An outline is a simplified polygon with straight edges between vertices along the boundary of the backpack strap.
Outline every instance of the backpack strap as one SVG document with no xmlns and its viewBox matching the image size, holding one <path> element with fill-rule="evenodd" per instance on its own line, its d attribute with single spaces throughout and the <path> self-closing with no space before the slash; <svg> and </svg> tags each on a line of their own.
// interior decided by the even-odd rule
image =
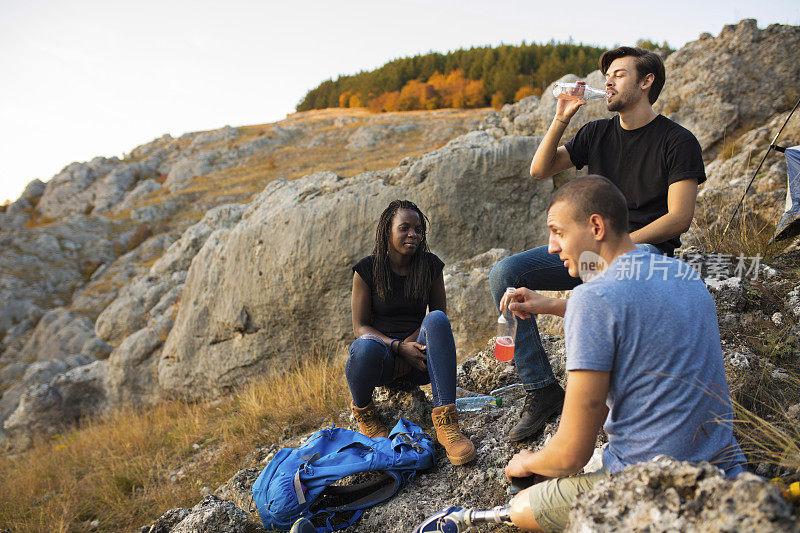
<svg viewBox="0 0 800 533">
<path fill-rule="evenodd" d="M 302 505 L 306 503 L 304 487 L 300 479 L 300 473 L 306 464 L 311 463 L 321 457 L 321 454 L 318 452 L 313 454 L 300 456 L 305 462 L 304 464 L 299 467 L 294 476 L 293 484 L 295 493 L 299 504 Z"/>
<path fill-rule="evenodd" d="M 398 491 L 402 484 L 402 479 L 399 473 L 388 471 L 380 471 L 381 476 L 376 479 L 355 485 L 339 486 L 329 486 L 320 494 L 315 503 L 309 510 L 309 518 L 313 517 L 317 518 L 324 517 L 326 525 L 316 529 L 321 532 L 334 531 L 348 527 L 358 521 L 366 508 L 388 499 Z M 330 499 L 348 502 L 340 505 L 331 504 Z"/>
<path fill-rule="evenodd" d="M 299 504 L 302 505 L 306 503 L 305 494 L 303 490 L 303 486 L 300 480 L 300 472 L 303 468 L 299 468 L 295 474 L 293 484 L 294 490 Z"/>
<path fill-rule="evenodd" d="M 342 505 L 327 507 L 326 510 L 337 511 L 366 507 L 385 500 L 392 496 L 400 488 L 401 480 L 397 474 L 381 471 L 381 476 L 376 479 L 358 484 L 343 486 L 329 486 L 322 492 L 326 495 L 347 498 L 349 503 Z"/>
</svg>

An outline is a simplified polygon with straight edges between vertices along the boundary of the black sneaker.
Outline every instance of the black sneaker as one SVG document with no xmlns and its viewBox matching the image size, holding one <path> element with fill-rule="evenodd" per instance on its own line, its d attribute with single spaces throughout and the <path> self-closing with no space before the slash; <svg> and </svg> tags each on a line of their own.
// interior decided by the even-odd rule
<svg viewBox="0 0 800 533">
<path fill-rule="evenodd" d="M 520 420 L 514 428 L 509 432 L 509 439 L 513 442 L 525 439 L 540 432 L 550 418 L 561 413 L 565 395 L 564 391 L 558 383 L 552 383 L 544 388 L 528 391 L 522 411 Z"/>
</svg>

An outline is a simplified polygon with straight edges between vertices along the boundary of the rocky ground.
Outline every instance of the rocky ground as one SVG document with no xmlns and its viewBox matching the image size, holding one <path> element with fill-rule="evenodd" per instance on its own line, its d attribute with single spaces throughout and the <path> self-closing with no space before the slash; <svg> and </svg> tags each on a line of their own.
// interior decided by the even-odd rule
<svg viewBox="0 0 800 533">
<path fill-rule="evenodd" d="M 576 174 L 574 170 L 537 182 L 528 177 L 529 161 L 552 118 L 556 102 L 548 89 L 541 98 L 531 97 L 497 111 L 442 111 L 372 115 L 360 110 L 330 110 L 293 115 L 278 123 L 162 137 L 135 149 L 123 158 L 101 158 L 70 165 L 46 184 L 34 180 L 17 201 L 0 209 L 0 417 L 4 446 L 22 450 L 34 435 L 52 433 L 72 423 L 127 404 L 148 404 L 168 397 L 205 398 L 224 395 L 251 377 L 279 367 L 295 345 L 311 338 L 336 345 L 351 338 L 348 314 L 350 266 L 370 251 L 376 215 L 394 198 L 407 197 L 421 205 L 431 220 L 430 247 L 449 265 L 445 275 L 450 311 L 461 357 L 476 354 L 491 335 L 493 305 L 485 288 L 489 269 L 498 258 L 545 242 L 544 211 L 553 189 Z M 745 20 L 714 37 L 707 33 L 666 58 L 668 80 L 656 109 L 692 129 L 704 149 L 708 180 L 701 188 L 695 225 L 684 238 L 684 251 L 735 252 L 718 248 L 715 239 L 772 137 L 800 93 L 793 92 L 800 65 L 790 60 L 800 48 L 800 27 L 775 25 L 759 30 L 753 20 Z M 800 413 L 796 372 L 798 348 L 798 259 L 793 251 L 747 273 L 716 262 L 704 274 L 717 303 L 732 394 L 745 407 L 759 411 L 768 398 L 791 418 Z M 440 460 L 434 474 L 422 477 L 388 505 L 370 511 L 359 528 L 412 523 L 449 502 L 480 506 L 498 505 L 508 498 L 499 470 L 515 450 L 499 438 L 514 420 L 513 407 L 465 417 L 465 426 L 480 448 L 477 465 L 456 470 Z M 786 165 L 781 154 L 768 157 L 746 205 L 745 255 L 753 256 L 781 212 L 786 191 Z M 234 502 L 221 504 L 210 494 L 199 512 L 175 510 L 152 531 L 197 530 L 204 515 L 241 522 L 247 507 L 236 502 L 252 470 L 216 493 Z M 504 368 L 495 368 L 485 355 L 463 363 L 461 378 L 468 389 L 487 390 L 514 377 Z M 384 401 L 387 417 L 402 412 L 420 423 L 430 419 L 421 396 L 399 394 Z M 661 512 L 689 509 L 705 521 L 690 481 L 669 495 Z M 588 120 L 610 116 L 601 102 L 591 102 L 571 121 L 567 138 Z M 781 145 L 800 144 L 800 122 L 795 119 L 784 129 Z M 697 486 L 729 487 L 701 468 L 693 473 Z M 754 461 L 753 468 L 760 475 L 786 474 L 767 461 Z M 272 450 L 255 451 L 248 467 L 257 468 Z M 602 86 L 603 77 L 596 70 L 585 78 L 589 85 Z M 552 339 L 553 362 L 560 361 L 559 341 Z M 784 510 L 774 510 L 775 524 L 783 525 Z M 297 444 L 297 436 L 275 446 Z M 558 320 L 545 328 L 558 333 Z M 632 481 L 625 490 L 641 491 Z"/>
<path fill-rule="evenodd" d="M 663 458 L 632 467 L 589 492 L 572 511 L 569 531 L 800 531 L 800 507 L 785 500 L 778 489 L 765 479 L 780 476 L 800 480 L 800 471 L 770 463 L 749 446 L 753 428 L 740 425 L 735 430 L 751 462 L 749 468 L 763 477 L 748 473 L 729 481 L 711 464 L 694 465 Z M 719 269 L 715 256 L 696 253 L 691 260 L 714 297 L 720 321 L 726 370 L 733 399 L 754 408 L 772 423 L 786 429 L 800 427 L 800 389 L 794 386 L 800 373 L 800 338 L 794 317 L 800 316 L 800 251 L 779 256 L 771 265 L 761 264 L 754 278 L 736 276 L 735 263 Z M 551 420 L 542 433 L 525 442 L 511 445 L 504 437 L 516 422 L 523 400 L 520 390 L 503 393 L 504 406 L 461 415 L 461 426 L 477 447 L 478 460 L 462 467 L 452 466 L 438 445 L 436 468 L 420 476 L 388 502 L 368 510 L 352 531 L 410 531 L 428 515 L 448 506 L 488 509 L 507 503 L 511 496 L 503 470 L 511 456 L 522 448 L 539 449 L 557 430 L 558 418 Z M 251 487 L 258 473 L 281 447 L 297 447 L 314 432 L 310 431 L 297 435 L 290 434 L 279 443 L 254 451 L 237 474 L 192 509 L 171 509 L 142 532 L 185 531 L 191 525 L 193 531 L 263 531 L 252 505 Z M 513 365 L 495 361 L 490 342 L 458 366 L 458 385 L 468 390 L 484 393 L 518 381 Z M 375 399 L 384 420 L 396 420 L 400 415 L 415 421 L 432 435 L 431 400 L 424 390 L 402 387 L 380 390 Z M 784 331 L 785 321 L 768 328 L 759 323 L 768 317 L 783 316 L 793 324 L 782 349 L 791 357 L 748 346 L 768 346 L 770 337 Z M 565 384 L 563 339 L 547 335 L 542 338 L 556 377 Z M 787 408 L 782 413 L 766 408 L 763 403 L 779 396 Z M 346 411 L 332 420 L 343 427 L 358 428 Z M 487 531 L 512 530 L 502 526 L 484 526 Z"/>
</svg>

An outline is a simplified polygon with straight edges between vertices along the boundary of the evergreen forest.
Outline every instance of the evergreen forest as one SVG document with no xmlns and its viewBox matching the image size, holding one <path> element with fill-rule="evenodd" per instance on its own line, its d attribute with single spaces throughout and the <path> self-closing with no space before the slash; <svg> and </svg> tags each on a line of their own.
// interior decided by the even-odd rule
<svg viewBox="0 0 800 533">
<path fill-rule="evenodd" d="M 598 68 L 599 57 L 606 49 L 582 44 L 550 42 L 546 44 L 503 45 L 495 47 L 476 47 L 444 53 L 433 52 L 394 60 L 377 69 L 339 77 L 335 80 L 327 80 L 308 92 L 297 106 L 297 111 L 338 107 L 368 107 L 372 112 L 434 109 L 448 107 L 457 108 L 498 107 L 532 95 L 539 95 L 553 81 L 568 73 L 584 76 Z"/>
<path fill-rule="evenodd" d="M 443 108 L 477 108 L 489 105 L 496 108 L 532 95 L 540 96 L 549 84 L 568 73 L 584 76 L 599 68 L 599 59 L 605 48 L 580 44 L 551 41 L 545 44 L 530 44 L 475 47 L 444 53 L 432 52 L 407 58 L 396 59 L 377 69 L 327 80 L 308 92 L 297 106 L 297 112 L 335 107 L 367 107 L 373 112 L 424 110 Z M 656 51 L 665 57 L 674 51 L 665 40 L 662 44 L 646 39 L 638 39 L 636 46 Z"/>
</svg>

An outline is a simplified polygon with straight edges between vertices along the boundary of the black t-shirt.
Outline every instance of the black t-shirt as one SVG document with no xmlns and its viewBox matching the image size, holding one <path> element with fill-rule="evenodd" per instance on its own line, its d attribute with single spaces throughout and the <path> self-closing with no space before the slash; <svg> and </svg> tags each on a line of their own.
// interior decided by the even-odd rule
<svg viewBox="0 0 800 533">
<path fill-rule="evenodd" d="M 706 179 L 700 144 L 690 131 L 662 115 L 658 116 L 645 126 L 634 130 L 626 130 L 619 124 L 619 114 L 612 118 L 593 121 L 583 125 L 574 138 L 565 144 L 572 163 L 580 170 L 588 164 L 590 174 L 597 174 L 607 177 L 621 190 L 626 199 L 629 212 L 629 231 L 635 231 L 667 213 L 667 188 L 673 183 L 687 179 L 696 179 L 700 185 Z M 651 243 L 670 255 L 680 244 L 679 237 L 660 243 Z"/>
<path fill-rule="evenodd" d="M 374 286 L 373 271 L 376 256 L 370 255 L 360 260 L 353 269 L 370 288 L 371 298 L 371 320 L 370 325 L 385 335 L 401 340 L 405 339 L 419 328 L 426 314 L 428 303 L 428 296 L 423 300 L 414 300 L 405 296 L 407 276 L 401 276 L 391 271 L 391 291 L 388 296 L 388 300 L 382 300 L 378 295 Z M 435 281 L 440 277 L 445 264 L 434 254 L 426 252 L 426 260 L 431 272 L 431 279 Z"/>
</svg>

